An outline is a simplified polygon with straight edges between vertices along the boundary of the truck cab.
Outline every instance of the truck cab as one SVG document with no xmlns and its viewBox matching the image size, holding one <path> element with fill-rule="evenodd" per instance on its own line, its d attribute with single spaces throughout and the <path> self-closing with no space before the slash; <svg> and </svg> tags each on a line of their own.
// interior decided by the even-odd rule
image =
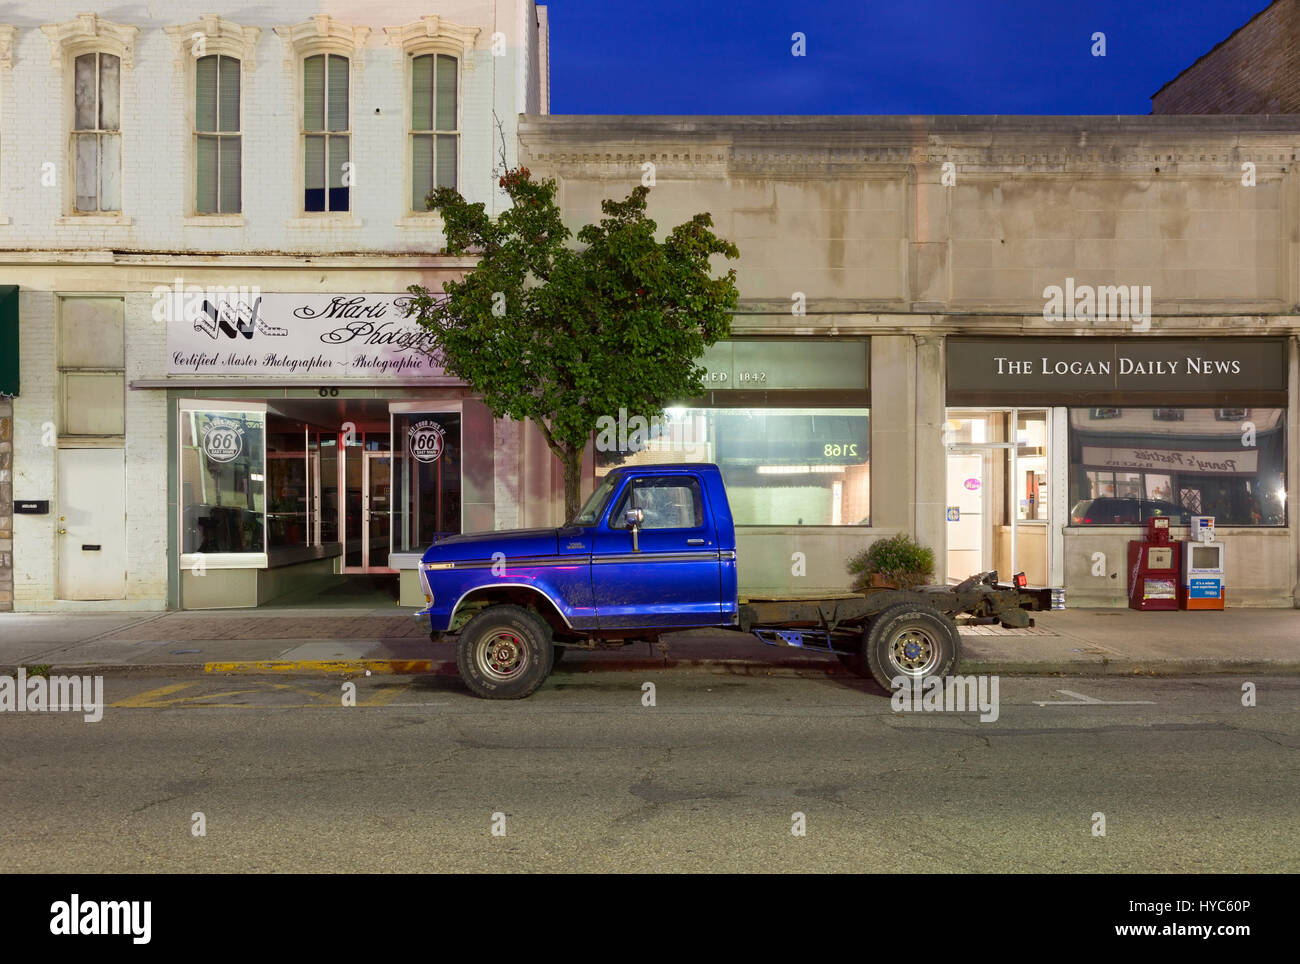
<svg viewBox="0 0 1300 964">
<path fill-rule="evenodd" d="M 733 520 L 719 471 L 715 465 L 687 464 L 670 466 L 618 467 L 609 473 L 573 519 L 557 529 L 515 530 L 459 535 L 432 544 L 421 557 L 420 576 L 428 606 L 415 616 L 433 635 L 453 631 L 466 616 L 491 604 L 507 603 L 535 609 L 548 623 L 553 633 L 646 638 L 666 630 L 733 625 L 738 621 L 736 541 Z"/>
</svg>

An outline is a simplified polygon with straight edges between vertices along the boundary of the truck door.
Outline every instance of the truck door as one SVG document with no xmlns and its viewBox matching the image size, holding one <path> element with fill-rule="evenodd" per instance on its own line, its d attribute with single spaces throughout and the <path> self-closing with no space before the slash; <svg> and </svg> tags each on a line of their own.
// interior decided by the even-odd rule
<svg viewBox="0 0 1300 964">
<path fill-rule="evenodd" d="M 716 533 L 698 477 L 679 474 L 659 476 L 630 477 L 612 501 L 612 509 L 593 539 L 592 584 L 599 628 L 653 627 L 718 625 L 721 617 L 719 548 Z M 634 552 L 632 532 L 626 521 L 627 509 L 640 508 L 645 515 Z"/>
</svg>

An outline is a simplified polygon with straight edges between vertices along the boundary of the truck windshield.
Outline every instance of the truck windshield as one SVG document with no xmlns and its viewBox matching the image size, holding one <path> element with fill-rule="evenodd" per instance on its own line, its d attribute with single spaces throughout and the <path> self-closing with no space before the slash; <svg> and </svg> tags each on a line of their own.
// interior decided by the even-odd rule
<svg viewBox="0 0 1300 964">
<path fill-rule="evenodd" d="M 579 526 L 586 526 L 595 525 L 617 482 L 617 477 L 611 474 L 606 476 L 577 514 L 569 524 Z"/>
</svg>

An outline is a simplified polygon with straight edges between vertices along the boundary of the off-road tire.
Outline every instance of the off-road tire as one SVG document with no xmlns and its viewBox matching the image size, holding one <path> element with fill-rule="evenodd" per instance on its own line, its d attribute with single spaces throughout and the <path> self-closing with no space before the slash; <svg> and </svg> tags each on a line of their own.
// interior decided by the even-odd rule
<svg viewBox="0 0 1300 964">
<path fill-rule="evenodd" d="M 457 645 L 457 665 L 461 678 L 474 695 L 488 699 L 522 699 L 538 689 L 550 674 L 555 659 L 551 627 L 533 611 L 517 605 L 492 605 L 474 616 L 461 632 Z"/>
<path fill-rule="evenodd" d="M 892 680 L 898 677 L 919 678 L 950 675 L 956 671 L 960 658 L 960 637 L 954 619 L 933 607 L 922 604 L 904 603 L 886 609 L 871 620 L 864 641 L 865 658 L 871 675 L 882 688 L 893 692 Z"/>
</svg>

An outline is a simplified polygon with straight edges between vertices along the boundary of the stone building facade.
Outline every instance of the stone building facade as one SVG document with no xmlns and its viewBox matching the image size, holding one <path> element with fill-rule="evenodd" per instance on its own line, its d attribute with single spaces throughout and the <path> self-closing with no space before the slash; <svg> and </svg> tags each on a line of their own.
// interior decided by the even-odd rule
<svg viewBox="0 0 1300 964">
<path fill-rule="evenodd" d="M 651 211 L 662 231 L 699 211 L 710 212 L 720 233 L 738 244 L 741 305 L 733 324 L 734 350 L 706 360 L 712 391 L 680 411 L 695 428 L 693 453 L 717 459 L 740 503 L 741 584 L 753 592 L 843 587 L 847 557 L 878 537 L 906 531 L 937 551 L 941 573 L 954 580 L 980 568 L 1024 569 L 1033 583 L 1065 587 L 1070 605 L 1125 605 L 1126 549 L 1149 514 L 1172 514 L 1178 536 L 1192 515 L 1215 515 L 1228 555 L 1229 604 L 1289 606 L 1296 604 L 1300 534 L 1297 522 L 1297 336 L 1300 332 L 1300 117 L 579 117 L 528 117 L 520 124 L 521 159 L 534 171 L 558 179 L 565 214 L 576 225 L 599 218 L 599 204 L 652 177 Z M 672 459 L 677 448 L 666 435 L 646 456 Z M 770 440 L 764 444 L 742 417 L 763 419 Z M 866 492 L 869 511 L 849 506 Z"/>
</svg>

